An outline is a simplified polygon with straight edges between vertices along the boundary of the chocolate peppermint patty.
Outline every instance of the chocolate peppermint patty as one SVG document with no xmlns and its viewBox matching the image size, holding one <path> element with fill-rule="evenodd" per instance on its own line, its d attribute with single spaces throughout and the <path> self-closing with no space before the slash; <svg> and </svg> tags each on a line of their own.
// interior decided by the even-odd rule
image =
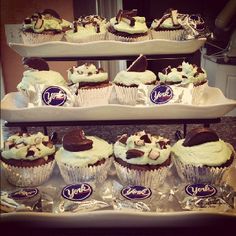
<svg viewBox="0 0 236 236">
<path fill-rule="evenodd" d="M 121 165 L 121 166 L 126 167 L 129 169 L 131 169 L 143 171 L 155 170 L 159 169 L 163 167 L 169 166 L 171 163 L 171 157 L 169 157 L 166 161 L 161 164 L 155 165 L 151 165 L 147 164 L 145 165 L 135 164 L 131 164 L 127 162 L 122 160 L 121 158 L 115 157 L 115 161 Z"/>
</svg>

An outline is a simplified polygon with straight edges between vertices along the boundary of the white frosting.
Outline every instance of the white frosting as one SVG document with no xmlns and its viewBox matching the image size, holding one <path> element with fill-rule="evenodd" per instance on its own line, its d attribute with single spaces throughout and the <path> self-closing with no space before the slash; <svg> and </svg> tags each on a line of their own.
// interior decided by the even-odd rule
<svg viewBox="0 0 236 236">
<path fill-rule="evenodd" d="M 49 137 L 44 135 L 40 132 L 36 133 L 38 134 L 33 134 L 29 136 L 23 135 L 24 136 L 14 135 L 10 136 L 7 140 L 7 142 L 13 143 L 15 146 L 7 150 L 6 147 L 2 152 L 2 157 L 6 159 L 27 160 L 35 160 L 41 158 L 47 158 L 47 156 L 53 154 L 55 151 L 55 146 L 51 147 L 51 148 L 44 145 L 42 142 L 47 142 L 49 141 Z M 26 156 L 29 150 L 33 150 L 34 154 L 33 156 Z"/>
<path fill-rule="evenodd" d="M 97 137 L 91 136 L 85 136 L 89 139 L 93 141 L 93 145 L 92 149 L 76 152 L 72 152 L 65 150 L 62 146 L 56 153 L 55 158 L 57 162 L 63 163 L 79 167 L 84 167 L 89 165 L 90 164 L 95 164 L 96 162 L 105 158 L 105 159 L 112 155 L 113 153 L 113 146 L 104 140 Z"/>
<path fill-rule="evenodd" d="M 66 82 L 60 73 L 57 73 L 59 72 L 48 70 L 50 71 L 48 71 L 29 70 L 28 70 L 23 73 L 23 77 L 21 82 L 17 85 L 17 89 L 20 90 L 27 90 L 31 89 L 31 87 L 37 84 L 54 85 L 62 86 L 66 86 Z"/>
<path fill-rule="evenodd" d="M 118 84 L 122 84 L 128 86 L 132 85 L 133 84 L 137 85 L 144 84 L 148 84 L 152 83 L 156 81 L 156 75 L 151 71 L 147 70 L 143 72 L 130 72 L 126 71 L 122 70 L 124 71 L 120 71 L 116 76 L 114 80 L 114 82 Z"/>
<path fill-rule="evenodd" d="M 223 164 L 228 160 L 229 160 L 232 154 L 233 150 L 225 142 L 221 140 L 213 142 L 209 142 L 202 144 L 189 147 L 186 147 L 182 145 L 185 139 L 181 139 L 183 140 L 179 140 L 172 148 L 172 151 L 175 157 L 179 159 L 179 161 L 185 164 L 190 164 L 196 166 L 201 166 L 205 165 L 210 166 L 219 166 Z"/>
<path fill-rule="evenodd" d="M 102 82 L 107 80 L 108 78 L 108 73 L 99 71 L 97 69 L 94 64 L 85 64 L 81 66 L 75 67 L 74 65 L 72 69 L 68 70 L 68 80 L 72 82 L 72 83 L 87 82 Z"/>
<path fill-rule="evenodd" d="M 119 23 L 117 23 L 116 18 L 117 17 L 114 17 L 110 19 L 110 23 L 115 30 L 121 32 L 129 33 L 129 34 L 146 33 L 148 30 L 145 20 L 145 17 L 141 17 L 137 16 L 132 18 L 136 19 L 135 20 L 135 24 L 134 26 L 130 26 L 128 23 L 121 20 Z"/>
<path fill-rule="evenodd" d="M 170 145 L 166 145 L 166 149 L 160 149 L 160 147 L 155 143 L 161 140 L 166 140 L 166 139 L 160 136 L 151 136 L 151 143 L 147 143 L 146 142 L 144 146 L 138 146 L 134 143 L 140 140 L 140 136 L 138 135 L 132 135 L 127 139 L 126 143 L 128 143 L 126 145 L 117 140 L 115 144 L 114 145 L 114 153 L 115 157 L 119 158 L 128 163 L 132 164 L 145 165 L 149 164 L 150 165 L 158 165 L 163 163 L 168 159 L 170 155 L 171 149 Z M 126 152 L 131 149 L 136 149 L 144 152 L 144 156 L 128 159 L 127 160 L 127 156 Z M 159 157 L 155 160 L 151 159 L 149 156 L 150 150 L 154 153 L 160 153 Z"/>
<path fill-rule="evenodd" d="M 160 82 L 165 83 L 171 82 L 176 83 L 187 84 L 192 83 L 196 85 L 201 83 L 207 80 L 207 75 L 205 70 L 203 69 L 202 68 L 203 73 L 198 73 L 196 74 L 198 68 L 195 66 L 193 66 L 193 65 L 183 61 L 181 66 L 179 67 L 183 69 L 180 71 L 177 70 L 177 68 L 171 68 L 171 70 L 169 73 L 165 74 L 161 72 L 158 73 L 158 76 L 160 80 Z M 183 78 L 183 76 L 185 77 L 187 78 Z"/>
</svg>

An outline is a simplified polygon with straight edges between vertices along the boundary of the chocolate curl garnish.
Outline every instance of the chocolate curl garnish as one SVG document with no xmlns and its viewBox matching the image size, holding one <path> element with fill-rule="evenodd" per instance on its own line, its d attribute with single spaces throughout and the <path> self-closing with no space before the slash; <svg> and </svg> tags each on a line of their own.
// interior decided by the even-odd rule
<svg viewBox="0 0 236 236">
<path fill-rule="evenodd" d="M 157 160 L 159 158 L 160 154 L 160 152 L 156 150 L 151 149 L 151 150 L 148 155 L 148 158 L 152 160 Z"/>
<path fill-rule="evenodd" d="M 49 66 L 47 62 L 41 58 L 35 57 L 31 57 L 29 58 L 24 58 L 23 61 L 23 65 L 24 65 L 32 69 L 35 69 L 41 71 L 49 71 Z"/>
<path fill-rule="evenodd" d="M 219 141 L 219 138 L 217 134 L 212 129 L 203 127 L 199 127 L 192 130 L 187 134 L 183 143 L 183 146 L 189 147 L 202 144 L 204 143 L 211 142 Z"/>
<path fill-rule="evenodd" d="M 126 154 L 127 155 L 126 158 L 129 159 L 136 158 L 140 157 L 144 155 L 144 152 L 140 150 L 136 149 L 131 149 L 127 151 Z"/>
<path fill-rule="evenodd" d="M 133 71 L 134 72 L 145 72 L 147 68 L 147 61 L 146 56 L 145 56 L 141 54 L 129 67 L 127 70 L 129 72 Z"/>
<path fill-rule="evenodd" d="M 126 145 L 127 143 L 128 135 L 127 134 L 124 134 L 120 137 L 119 137 L 118 141 L 123 144 Z"/>
<path fill-rule="evenodd" d="M 31 18 L 27 17 L 29 18 L 25 18 L 24 20 L 24 24 L 31 24 Z"/>
<path fill-rule="evenodd" d="M 60 19 L 62 18 L 60 16 L 55 10 L 51 9 L 46 9 L 41 13 L 44 15 L 48 14 L 55 18 Z"/>
<path fill-rule="evenodd" d="M 134 18 L 127 15 L 123 15 L 123 17 L 121 19 L 122 21 L 128 24 L 132 27 L 135 25 L 135 19 Z"/>
<path fill-rule="evenodd" d="M 58 140 L 58 134 L 55 132 L 54 132 L 50 135 L 49 139 L 54 145 Z"/>
<path fill-rule="evenodd" d="M 43 19 L 38 18 L 35 23 L 34 27 L 35 29 L 39 29 L 42 28 L 44 21 Z"/>
<path fill-rule="evenodd" d="M 116 21 L 119 23 L 121 20 L 122 15 L 123 11 L 121 10 L 120 9 L 116 16 Z"/>
<path fill-rule="evenodd" d="M 140 137 L 141 140 L 144 140 L 145 143 L 151 143 L 151 140 L 148 134 L 146 134 Z"/>
<path fill-rule="evenodd" d="M 135 9 L 130 10 L 132 11 L 127 10 L 123 10 L 123 12 L 126 16 L 127 15 L 131 17 L 133 17 L 137 16 L 137 11 L 139 10 Z"/>
<path fill-rule="evenodd" d="M 15 146 L 13 141 L 5 141 L 4 144 L 4 149 L 7 150 L 8 150 L 14 147 Z"/>
<path fill-rule="evenodd" d="M 129 23 L 127 24 L 131 24 L 129 25 L 134 26 L 135 20 L 135 19 L 131 17 L 133 17 L 137 16 L 137 9 L 134 9 L 130 11 L 128 10 L 119 10 L 119 11 L 116 16 L 116 20 L 118 24 L 122 19 L 123 18 L 125 18 L 129 20 Z M 132 18 L 132 20 L 130 19 Z"/>
<path fill-rule="evenodd" d="M 77 24 L 78 26 L 77 21 L 73 21 L 73 31 L 74 33 L 78 32 L 77 26 Z"/>
</svg>

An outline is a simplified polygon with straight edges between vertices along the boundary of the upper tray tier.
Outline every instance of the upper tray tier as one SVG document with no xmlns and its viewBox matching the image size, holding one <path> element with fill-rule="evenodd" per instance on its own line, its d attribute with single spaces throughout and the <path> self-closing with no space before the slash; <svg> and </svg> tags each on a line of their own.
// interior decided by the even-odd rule
<svg viewBox="0 0 236 236">
<path fill-rule="evenodd" d="M 23 44 L 19 35 L 19 25 L 6 25 L 6 30 L 7 40 L 10 47 L 19 54 L 23 57 L 32 57 L 55 58 L 67 58 L 74 57 L 72 58 L 91 57 L 112 57 L 133 56 L 141 54 L 148 55 L 178 55 L 189 54 L 193 53 L 202 47 L 206 41 L 206 38 L 180 41 L 168 40 L 160 39 L 141 41 L 143 42 L 133 42 L 131 43 L 108 40 L 84 43 L 73 43 L 62 41 L 47 42 L 45 43 L 29 45 L 30 44 Z"/>
<path fill-rule="evenodd" d="M 101 106 L 81 107 L 63 107 L 45 106 L 28 108 L 26 100 L 19 92 L 10 93 L 5 96 L 1 102 L 2 119 L 11 122 L 35 122 L 42 121 L 40 122 L 49 121 L 83 121 L 106 120 L 149 120 L 153 119 L 157 120 L 164 119 L 201 119 L 218 118 L 223 116 L 232 110 L 236 107 L 236 100 L 227 99 L 218 88 L 207 87 L 203 95 L 199 105 L 168 104 L 145 107 L 146 106 L 134 106 L 114 104 L 110 104 Z"/>
</svg>

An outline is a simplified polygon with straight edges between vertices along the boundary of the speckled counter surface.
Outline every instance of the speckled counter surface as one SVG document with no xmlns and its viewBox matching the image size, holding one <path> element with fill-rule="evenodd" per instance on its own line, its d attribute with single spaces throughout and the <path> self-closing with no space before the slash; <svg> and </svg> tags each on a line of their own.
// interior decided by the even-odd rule
<svg viewBox="0 0 236 236">
<path fill-rule="evenodd" d="M 132 125 L 113 125 L 81 126 L 86 135 L 91 135 L 98 136 L 112 143 L 116 141 L 118 135 L 125 134 L 123 133 L 131 134 L 137 131 L 141 130 L 145 130 L 148 132 L 161 135 L 166 137 L 170 139 L 172 144 L 176 143 L 175 135 L 175 131 L 180 130 L 183 134 L 183 125 L 135 125 L 135 123 Z M 230 143 L 236 148 L 236 117 L 222 117 L 220 123 L 211 124 L 210 127 L 215 130 L 221 139 Z M 60 144 L 63 136 L 68 131 L 77 128 L 74 126 L 53 126 L 47 128 L 49 135 L 55 131 L 58 135 L 58 144 Z M 20 128 L 14 127 L 7 127 L 3 126 L 3 137 L 4 141 L 8 136 L 20 130 Z M 29 127 L 28 130 L 30 132 L 35 132 L 39 131 L 43 132 L 43 127 Z M 193 127 L 202 126 L 202 124 L 198 124 L 190 125 L 190 123 L 187 127 L 187 131 L 193 128 Z"/>
</svg>

